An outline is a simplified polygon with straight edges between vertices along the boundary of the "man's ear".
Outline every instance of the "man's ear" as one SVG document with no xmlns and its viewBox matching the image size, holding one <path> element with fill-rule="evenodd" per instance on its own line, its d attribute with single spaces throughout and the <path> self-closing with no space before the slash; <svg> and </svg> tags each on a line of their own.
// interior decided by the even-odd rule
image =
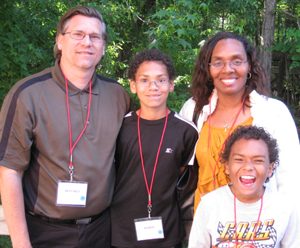
<svg viewBox="0 0 300 248">
<path fill-rule="evenodd" d="M 62 50 L 63 40 L 64 35 L 60 34 L 59 34 L 56 41 L 57 47 L 59 50 Z"/>
<path fill-rule="evenodd" d="M 105 54 L 106 43 L 103 44 L 102 52 L 102 56 L 106 55 Z"/>
<path fill-rule="evenodd" d="M 132 79 L 130 79 L 130 89 L 133 94 L 136 94 L 137 93 L 136 86 L 136 82 Z"/>
</svg>

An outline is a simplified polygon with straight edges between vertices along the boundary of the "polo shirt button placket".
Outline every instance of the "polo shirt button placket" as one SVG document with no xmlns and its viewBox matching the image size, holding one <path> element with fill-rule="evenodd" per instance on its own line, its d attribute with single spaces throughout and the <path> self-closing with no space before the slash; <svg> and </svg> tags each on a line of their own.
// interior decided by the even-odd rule
<svg viewBox="0 0 300 248">
<path fill-rule="evenodd" d="M 87 106 L 86 104 L 84 107 L 84 108 L 86 111 L 88 107 Z M 91 123 L 88 121 L 87 124 L 88 125 Z"/>
</svg>

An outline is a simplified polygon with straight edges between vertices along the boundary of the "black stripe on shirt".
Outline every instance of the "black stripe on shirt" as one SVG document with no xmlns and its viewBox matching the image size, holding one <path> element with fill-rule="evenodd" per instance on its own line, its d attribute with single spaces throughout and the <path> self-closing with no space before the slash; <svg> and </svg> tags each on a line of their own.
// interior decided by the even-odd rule
<svg viewBox="0 0 300 248">
<path fill-rule="evenodd" d="M 49 79 L 53 77 L 51 73 L 48 73 L 41 76 L 33 78 L 30 79 L 19 86 L 13 96 L 8 110 L 4 126 L 0 143 L 0 160 L 3 160 L 6 150 L 9 138 L 13 120 L 14 118 L 15 113 L 18 99 L 21 92 L 28 87 L 36 83 L 44 81 Z"/>
</svg>

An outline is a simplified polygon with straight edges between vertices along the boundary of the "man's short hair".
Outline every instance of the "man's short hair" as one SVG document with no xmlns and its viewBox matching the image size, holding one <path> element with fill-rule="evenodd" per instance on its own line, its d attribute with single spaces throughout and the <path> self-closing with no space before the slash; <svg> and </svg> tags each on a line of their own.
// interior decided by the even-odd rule
<svg viewBox="0 0 300 248">
<path fill-rule="evenodd" d="M 61 17 L 57 26 L 56 42 L 54 48 L 54 56 L 57 60 L 61 58 L 61 50 L 59 50 L 57 44 L 57 40 L 59 35 L 65 33 L 65 32 L 69 25 L 70 21 L 70 20 L 73 16 L 80 15 L 84 16 L 97 18 L 101 23 L 102 29 L 102 36 L 105 41 L 105 43 L 108 39 L 108 35 L 106 31 L 106 26 L 103 20 L 102 16 L 96 9 L 88 7 L 80 6 L 81 7 L 76 7 L 71 9 Z"/>
</svg>

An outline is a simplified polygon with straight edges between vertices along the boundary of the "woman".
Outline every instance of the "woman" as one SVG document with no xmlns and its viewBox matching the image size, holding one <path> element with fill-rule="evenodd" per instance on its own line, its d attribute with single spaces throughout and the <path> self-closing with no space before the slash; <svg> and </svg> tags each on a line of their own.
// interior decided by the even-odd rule
<svg viewBox="0 0 300 248">
<path fill-rule="evenodd" d="M 192 97 L 184 105 L 180 112 L 182 116 L 189 120 L 196 122 L 200 132 L 200 138 L 196 146 L 196 156 L 199 166 L 199 177 L 195 197 L 194 211 L 196 209 L 203 195 L 227 184 L 231 180 L 225 173 L 224 166 L 220 163 L 219 158 L 223 145 L 229 134 L 239 125 L 255 125 L 264 127 L 278 141 L 280 152 L 280 165 L 276 170 L 275 176 L 272 177 L 269 183 L 271 188 L 286 193 L 298 192 L 299 187 L 296 183 L 296 176 L 299 172 L 299 163 L 296 156 L 300 153 L 299 141 L 296 127 L 290 112 L 282 102 L 268 97 L 270 90 L 264 71 L 261 66 L 254 47 L 247 38 L 231 33 L 219 32 L 208 40 L 201 50 L 195 66 L 192 84 Z M 249 181 L 249 187 L 256 182 L 254 177 L 242 178 Z"/>
</svg>

